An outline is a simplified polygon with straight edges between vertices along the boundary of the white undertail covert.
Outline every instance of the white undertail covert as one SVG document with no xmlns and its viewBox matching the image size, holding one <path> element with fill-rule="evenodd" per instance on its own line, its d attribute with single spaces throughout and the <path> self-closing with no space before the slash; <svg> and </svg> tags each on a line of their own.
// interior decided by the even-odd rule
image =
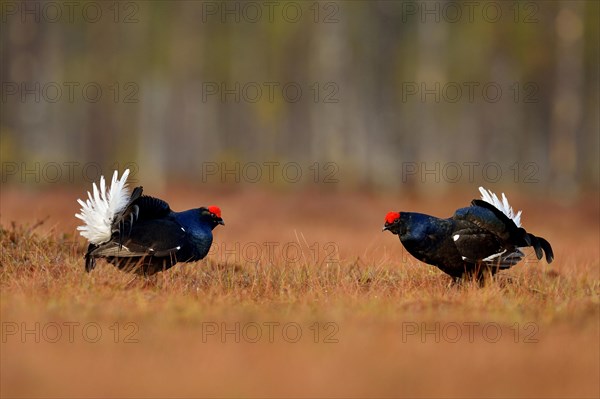
<svg viewBox="0 0 600 399">
<path fill-rule="evenodd" d="M 115 170 L 111 182 L 110 188 L 107 190 L 104 176 L 101 176 L 99 187 L 93 182 L 93 195 L 88 190 L 88 199 L 85 201 L 78 199 L 81 209 L 75 216 L 83 221 L 84 225 L 77 227 L 81 236 L 85 237 L 89 242 L 97 245 L 109 241 L 111 237 L 111 227 L 115 216 L 124 210 L 128 203 L 130 197 L 130 193 L 126 183 L 130 171 L 127 169 L 123 173 L 120 179 L 118 179 L 118 171 Z"/>
</svg>

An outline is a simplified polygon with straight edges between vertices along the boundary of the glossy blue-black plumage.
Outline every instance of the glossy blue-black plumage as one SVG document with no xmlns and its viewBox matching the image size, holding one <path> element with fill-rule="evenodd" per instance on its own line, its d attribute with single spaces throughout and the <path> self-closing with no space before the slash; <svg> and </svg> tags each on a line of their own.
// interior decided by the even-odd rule
<svg viewBox="0 0 600 399">
<path fill-rule="evenodd" d="M 213 236 L 212 231 L 216 225 L 212 222 L 212 218 L 209 214 L 205 219 L 202 214 L 206 209 L 198 208 L 200 209 L 193 209 L 181 212 L 174 212 L 173 216 L 188 234 L 188 239 L 191 243 L 189 256 L 196 260 L 204 258 L 208 253 L 212 244 Z"/>
<path fill-rule="evenodd" d="M 386 223 L 384 229 L 398 235 L 403 245 L 410 254 L 419 260 L 436 267 L 456 279 L 468 276 L 474 276 L 480 280 L 486 273 L 493 274 L 502 269 L 510 268 L 521 260 L 524 255 L 519 248 L 532 246 L 539 260 L 545 251 L 547 263 L 552 262 L 554 254 L 550 245 L 545 239 L 529 234 L 492 205 L 480 200 L 473 200 L 471 207 L 458 209 L 452 217 L 444 219 L 418 213 L 406 212 L 399 212 L 396 220 Z"/>
<path fill-rule="evenodd" d="M 175 213 L 164 200 L 142 195 L 142 187 L 136 187 L 125 210 L 114 217 L 111 240 L 100 245 L 90 244 L 86 257 L 86 271 L 94 269 L 96 258 L 104 258 L 121 269 L 150 275 L 169 268 L 180 262 L 192 262 L 204 258 L 209 252 L 213 239 L 212 230 L 219 224 L 223 224 L 221 217 L 203 207 Z"/>
</svg>

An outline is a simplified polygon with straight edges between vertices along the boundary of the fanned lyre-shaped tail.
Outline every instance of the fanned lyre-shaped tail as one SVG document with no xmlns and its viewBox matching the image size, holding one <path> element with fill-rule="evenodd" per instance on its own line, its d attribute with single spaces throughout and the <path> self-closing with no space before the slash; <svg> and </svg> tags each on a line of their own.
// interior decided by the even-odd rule
<svg viewBox="0 0 600 399">
<path fill-rule="evenodd" d="M 112 232 L 112 224 L 115 216 L 124 210 L 129 202 L 130 197 L 126 182 L 129 174 L 129 169 L 126 169 L 120 179 L 118 179 L 118 171 L 115 171 L 113 175 L 110 188 L 106 187 L 104 176 L 101 176 L 99 187 L 94 182 L 93 187 L 93 195 L 88 191 L 88 198 L 85 202 L 79 198 L 78 202 L 81 206 L 81 212 L 75 215 L 85 223 L 81 226 L 77 227 L 81 235 L 86 238 L 89 242 L 97 245 L 110 240 Z"/>
<path fill-rule="evenodd" d="M 521 218 L 522 211 L 515 212 L 509 203 L 507 198 L 503 192 L 502 195 L 502 200 L 499 199 L 495 193 L 482 187 L 478 187 L 481 194 L 481 200 L 482 200 L 492 205 L 506 215 L 510 219 L 514 222 L 517 227 L 521 226 L 520 218 Z"/>
<path fill-rule="evenodd" d="M 517 246 L 522 247 L 533 247 L 538 260 L 542 258 L 545 254 L 546 261 L 550 263 L 554 260 L 554 254 L 551 245 L 546 239 L 534 235 L 525 231 L 525 229 L 521 227 L 521 211 L 515 212 L 509 203 L 507 198 L 503 192 L 501 201 L 495 193 L 482 187 L 478 187 L 481 194 L 481 200 L 491 205 L 504 214 L 508 219 L 512 220 L 517 228 L 512 235 L 517 242 Z M 473 202 L 477 204 L 478 199 Z"/>
<path fill-rule="evenodd" d="M 90 254 L 100 245 L 107 242 L 111 239 L 114 222 L 117 217 L 127 208 L 131 201 L 126 182 L 130 171 L 126 169 L 119 180 L 117 170 L 113 174 L 110 187 L 107 187 L 105 178 L 101 175 L 99 185 L 93 184 L 92 188 L 93 194 L 88 191 L 88 198 L 85 202 L 79 198 L 78 202 L 81 206 L 80 213 L 74 215 L 79 219 L 85 223 L 77 228 L 82 236 L 86 238 L 89 243 L 85 258 L 85 269 L 88 273 L 95 268 L 95 258 Z M 141 195 L 141 187 L 138 195 Z M 133 192 L 136 193 L 137 189 Z"/>
<path fill-rule="evenodd" d="M 536 256 L 538 260 L 542 258 L 545 252 L 545 256 L 547 263 L 551 263 L 553 261 L 554 257 L 553 251 L 551 246 L 549 242 L 542 237 L 538 237 L 530 233 L 527 233 L 527 236 L 531 243 L 531 245 L 534 249 Z"/>
</svg>

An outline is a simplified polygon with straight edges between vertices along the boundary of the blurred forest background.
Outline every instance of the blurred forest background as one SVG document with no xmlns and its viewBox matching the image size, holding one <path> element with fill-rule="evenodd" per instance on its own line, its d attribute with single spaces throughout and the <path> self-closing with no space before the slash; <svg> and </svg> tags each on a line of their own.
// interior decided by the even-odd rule
<svg viewBox="0 0 600 399">
<path fill-rule="evenodd" d="M 302 169 L 304 186 L 315 181 L 349 189 L 444 190 L 452 184 L 518 185 L 525 190 L 573 196 L 599 187 L 599 1 L 562 1 L 504 2 L 301 1 L 293 2 L 134 1 L 114 2 L 2 2 L 1 45 L 2 112 L 0 129 L 3 185 L 57 182 L 73 183 L 96 177 L 96 170 L 83 170 L 90 162 L 108 174 L 113 166 L 132 166 L 144 186 L 161 186 L 171 179 L 196 185 L 213 183 L 284 184 L 294 180 L 298 170 L 280 170 L 289 162 Z M 267 177 L 271 164 L 275 181 Z M 280 172 L 295 175 L 282 180 Z"/>
</svg>

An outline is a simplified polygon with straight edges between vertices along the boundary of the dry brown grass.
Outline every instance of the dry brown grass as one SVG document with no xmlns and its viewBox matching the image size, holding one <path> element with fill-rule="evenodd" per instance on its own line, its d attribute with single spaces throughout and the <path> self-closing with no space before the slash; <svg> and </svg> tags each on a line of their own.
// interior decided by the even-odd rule
<svg viewBox="0 0 600 399">
<path fill-rule="evenodd" d="M 433 202 L 401 202 L 386 196 L 326 194 L 318 198 L 309 193 L 220 193 L 226 226 L 216 230 L 215 250 L 206 261 L 176 267 L 151 278 L 132 277 L 102 262 L 91 274 L 84 274 L 82 260 L 83 240 L 73 237 L 74 192 L 37 194 L 35 199 L 47 206 L 25 212 L 22 203 L 28 194 L 10 192 L 2 194 L 2 216 L 0 272 L 2 330 L 1 391 L 2 397 L 173 397 L 196 396 L 240 397 L 257 396 L 382 397 L 598 397 L 600 393 L 600 290 L 597 207 L 591 201 L 569 206 L 515 200 L 525 211 L 525 226 L 550 240 L 558 257 L 553 265 L 531 262 L 517 266 L 480 289 L 477 285 L 450 286 L 448 277 L 405 256 L 396 237 L 378 232 L 384 215 L 393 206 L 446 215 L 469 199 L 451 199 L 442 209 Z M 170 202 L 175 210 L 215 201 L 202 193 L 177 193 Z M 279 243 L 272 256 L 264 249 L 258 262 L 247 261 L 255 255 L 241 254 L 247 244 Z M 286 243 L 302 249 L 301 255 L 286 256 L 281 247 Z M 40 343 L 34 334 L 22 335 L 24 327 L 34 330 L 39 322 Z M 224 329 L 239 326 L 239 343 L 234 334 L 221 335 Z M 63 332 L 60 341 L 51 342 L 57 325 Z M 82 330 L 86 323 L 98 323 L 84 336 Z M 263 336 L 255 343 L 251 343 L 259 326 Z M 68 339 L 68 325 L 74 325 L 73 340 Z M 103 335 L 92 342 L 98 327 Z M 50 217 L 37 227 L 34 221 Z M 298 330 L 303 334 L 293 343 Z"/>
</svg>

